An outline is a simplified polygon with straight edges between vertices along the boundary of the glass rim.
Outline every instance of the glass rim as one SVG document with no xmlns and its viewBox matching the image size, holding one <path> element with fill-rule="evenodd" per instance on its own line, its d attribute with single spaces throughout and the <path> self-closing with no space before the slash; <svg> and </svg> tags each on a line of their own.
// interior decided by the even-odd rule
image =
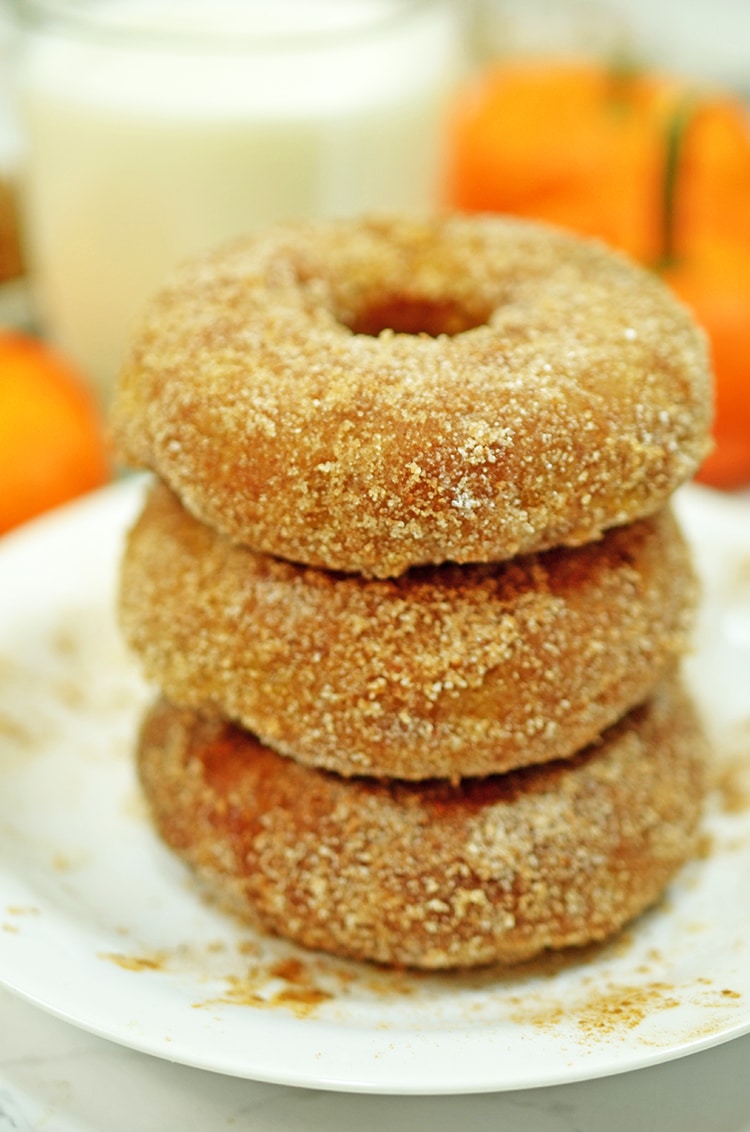
<svg viewBox="0 0 750 1132">
<path fill-rule="evenodd" d="M 136 42 L 141 46 L 216 47 L 222 45 L 230 50 L 282 47 L 303 49 L 314 44 L 355 41 L 370 34 L 386 30 L 423 11 L 448 7 L 452 0 L 382 0 L 374 5 L 370 13 L 358 19 L 296 27 L 282 23 L 272 28 L 253 28 L 247 18 L 248 5 L 232 0 L 238 11 L 245 15 L 239 26 L 212 26 L 208 6 L 206 20 L 196 23 L 161 23 L 148 17 L 155 10 L 145 3 L 136 6 L 145 16 L 143 21 L 122 19 L 113 8 L 125 11 L 125 5 L 107 0 L 15 0 L 14 6 L 20 27 L 47 29 L 98 40 L 121 46 Z M 357 8 L 357 0 L 324 0 L 328 4 L 350 13 Z M 276 11 L 289 0 L 273 0 Z"/>
</svg>

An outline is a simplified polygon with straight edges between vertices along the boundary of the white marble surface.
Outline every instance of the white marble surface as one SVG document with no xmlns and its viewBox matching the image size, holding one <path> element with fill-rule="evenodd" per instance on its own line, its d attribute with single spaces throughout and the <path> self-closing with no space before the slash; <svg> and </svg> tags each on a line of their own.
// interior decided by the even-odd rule
<svg viewBox="0 0 750 1132">
<path fill-rule="evenodd" d="M 463 1127 L 475 1132 L 521 1129 L 527 1132 L 647 1132 L 750 1132 L 750 1036 L 653 1068 L 584 1083 L 529 1091 L 450 1097 L 393 1097 L 321 1092 L 255 1083 L 194 1070 L 143 1055 L 90 1035 L 51 1016 L 5 991 L 0 989 L 0 1132 L 159 1132 L 228 1129 L 261 1132 L 336 1132 L 341 1129 L 373 1132 L 377 1129 L 443 1132 Z"/>
</svg>

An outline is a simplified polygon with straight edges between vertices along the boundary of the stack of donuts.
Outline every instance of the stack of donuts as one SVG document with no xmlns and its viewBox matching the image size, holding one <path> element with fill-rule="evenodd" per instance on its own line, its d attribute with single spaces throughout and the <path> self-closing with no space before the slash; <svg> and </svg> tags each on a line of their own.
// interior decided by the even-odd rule
<svg viewBox="0 0 750 1132">
<path fill-rule="evenodd" d="M 155 473 L 142 513 L 128 536 L 121 570 L 120 615 L 124 634 L 160 695 L 142 723 L 137 750 L 138 773 L 157 830 L 219 900 L 266 930 L 339 955 L 431 969 L 517 962 L 543 951 L 605 939 L 654 902 L 693 851 L 704 786 L 704 738 L 677 671 L 689 637 L 697 590 L 689 555 L 670 508 L 670 495 L 697 469 L 708 447 L 712 389 L 704 337 L 657 278 L 597 245 L 553 229 L 498 217 L 441 216 L 421 219 L 393 216 L 287 224 L 253 234 L 183 266 L 146 309 L 121 375 L 112 424 L 124 459 Z"/>
</svg>

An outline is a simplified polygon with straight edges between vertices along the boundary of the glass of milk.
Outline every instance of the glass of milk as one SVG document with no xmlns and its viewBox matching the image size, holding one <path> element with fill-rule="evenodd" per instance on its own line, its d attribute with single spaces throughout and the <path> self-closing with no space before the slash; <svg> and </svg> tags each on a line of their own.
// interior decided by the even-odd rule
<svg viewBox="0 0 750 1132">
<path fill-rule="evenodd" d="M 42 330 L 87 372 L 106 404 L 135 315 L 179 260 L 263 223 L 303 217 L 345 215 L 370 210 L 428 208 L 437 205 L 443 106 L 462 63 L 459 16 L 452 0 L 26 0 L 19 86 L 26 144 L 22 178 L 27 260 L 36 312 Z"/>
</svg>

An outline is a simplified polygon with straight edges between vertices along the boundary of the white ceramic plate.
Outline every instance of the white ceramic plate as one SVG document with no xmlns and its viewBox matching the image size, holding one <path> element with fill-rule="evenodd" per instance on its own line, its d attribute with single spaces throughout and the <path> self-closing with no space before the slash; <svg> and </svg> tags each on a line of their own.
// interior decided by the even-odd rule
<svg viewBox="0 0 750 1132">
<path fill-rule="evenodd" d="M 687 1054 L 750 1030 L 750 502 L 690 487 L 677 500 L 707 588 L 693 657 L 688 666 L 723 771 L 705 822 L 705 854 L 685 869 L 660 905 L 610 945 L 511 971 L 455 976 L 411 976 L 338 961 L 255 936 L 204 903 L 178 861 L 158 841 L 146 821 L 134 778 L 131 755 L 138 715 L 150 696 L 119 640 L 112 608 L 122 533 L 139 507 L 143 481 L 135 478 L 39 521 L 0 542 L 0 981 L 63 1019 L 125 1045 L 184 1064 L 265 1081 L 351 1091 L 436 1094 L 526 1088 L 614 1074 Z"/>
</svg>

